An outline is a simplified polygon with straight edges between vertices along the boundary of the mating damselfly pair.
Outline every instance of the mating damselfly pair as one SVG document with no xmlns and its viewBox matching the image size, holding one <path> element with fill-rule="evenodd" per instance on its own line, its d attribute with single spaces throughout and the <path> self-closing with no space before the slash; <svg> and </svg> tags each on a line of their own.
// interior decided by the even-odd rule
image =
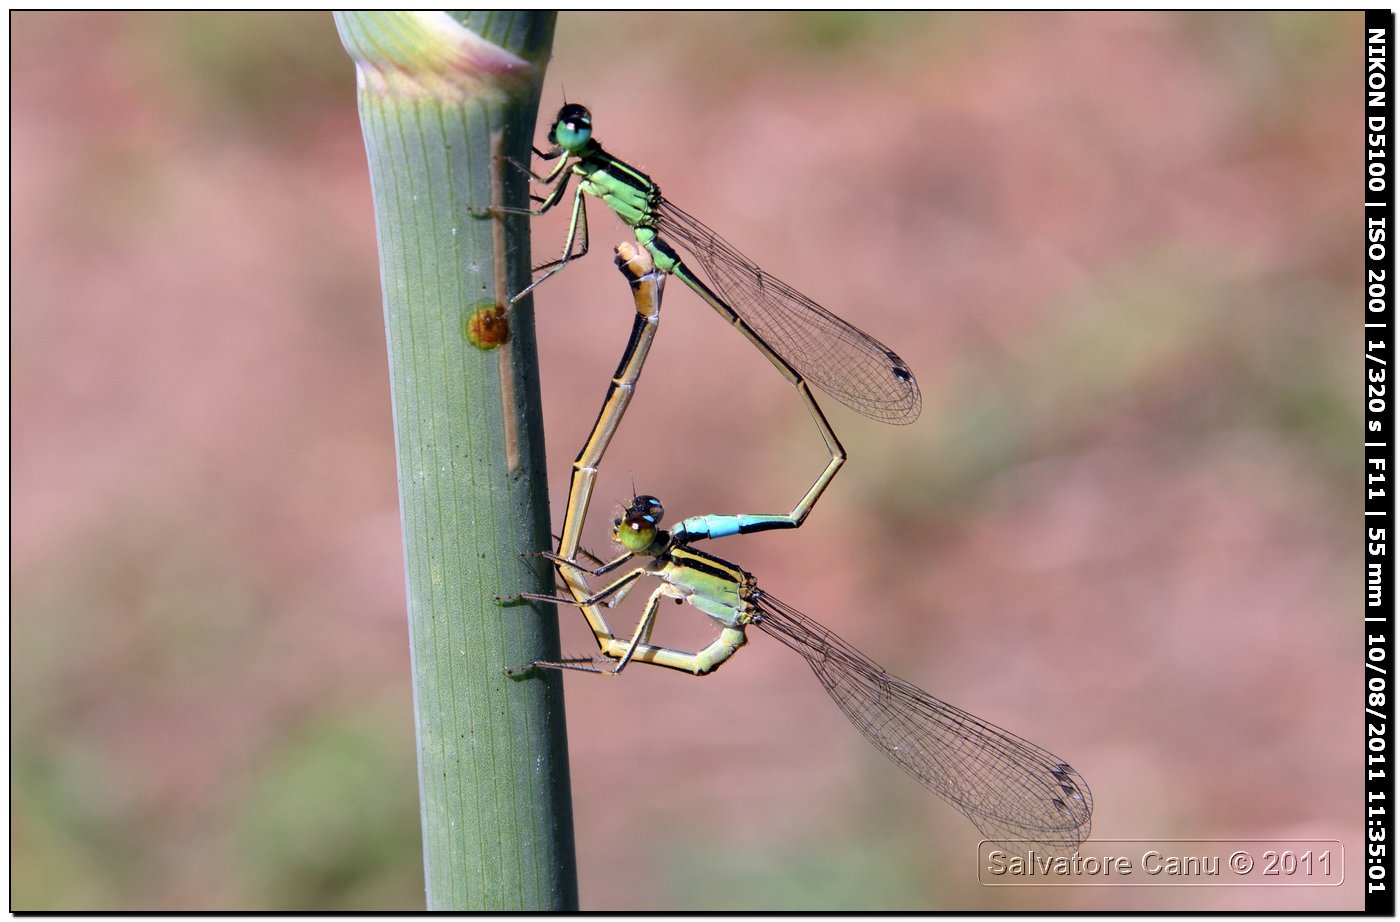
<svg viewBox="0 0 1400 922">
<path fill-rule="evenodd" d="M 577 177 L 569 228 L 561 257 L 536 268 L 541 275 L 515 296 L 515 301 L 588 250 L 586 198 L 597 197 L 634 231 L 639 247 L 619 245 L 617 262 L 631 286 L 638 317 L 594 428 L 576 459 L 559 547 L 551 555 L 569 597 L 529 594 L 525 597 L 580 607 L 599 646 L 597 656 L 529 663 L 511 674 L 544 668 L 617 673 L 636 661 L 704 676 L 719 667 L 747 642 L 747 628 L 755 627 L 801 655 L 848 719 L 886 756 L 968 817 L 987 838 L 1013 851 L 1073 852 L 1089 835 L 1093 801 L 1083 777 L 1061 759 L 1021 738 L 948 704 L 887 672 L 835 633 L 764 591 L 744 569 L 692 546 L 701 540 L 801 525 L 846 459 L 846 453 L 808 387 L 808 380 L 861 414 L 884 422 L 909 423 L 918 416 L 922 402 L 912 372 L 894 352 L 758 267 L 711 230 L 666 200 L 647 175 L 608 153 L 593 136 L 591 114 L 580 105 L 562 107 L 549 133 L 550 149 L 534 153 L 559 163 L 545 175 L 529 174 L 550 187 L 525 214 L 539 215 L 559 205 Z M 663 506 L 654 496 L 636 495 L 612 528 L 622 554 L 590 567 L 581 562 L 580 536 L 602 458 L 627 409 L 659 323 L 665 277 L 674 275 L 742 333 L 799 393 L 830 453 L 828 465 L 788 514 L 701 514 L 662 528 Z M 720 634 L 697 652 L 651 644 L 658 609 L 664 599 L 687 602 L 715 622 Z M 627 638 L 614 634 L 604 614 L 647 579 L 655 583 L 637 625 Z M 600 590 L 587 581 L 622 570 L 635 564 Z"/>
</svg>

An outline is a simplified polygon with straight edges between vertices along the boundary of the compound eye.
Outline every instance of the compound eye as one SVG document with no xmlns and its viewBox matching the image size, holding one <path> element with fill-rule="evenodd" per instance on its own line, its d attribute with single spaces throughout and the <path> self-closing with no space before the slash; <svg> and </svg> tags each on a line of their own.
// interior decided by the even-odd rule
<svg viewBox="0 0 1400 922">
<path fill-rule="evenodd" d="M 642 553 L 656 542 L 658 528 L 655 520 L 646 515 L 629 514 L 615 530 L 617 541 L 633 553 Z"/>
<path fill-rule="evenodd" d="M 563 149 L 573 152 L 583 149 L 591 136 L 591 115 L 585 107 L 575 104 L 569 104 L 560 109 L 550 133 L 550 140 Z"/>
</svg>

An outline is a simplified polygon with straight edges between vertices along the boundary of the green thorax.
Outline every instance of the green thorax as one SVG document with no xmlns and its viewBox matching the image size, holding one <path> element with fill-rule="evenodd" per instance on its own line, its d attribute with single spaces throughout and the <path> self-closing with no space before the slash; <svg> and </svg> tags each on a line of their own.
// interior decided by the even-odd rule
<svg viewBox="0 0 1400 922">
<path fill-rule="evenodd" d="M 674 547 L 666 556 L 657 575 L 685 593 L 685 600 L 712 618 L 726 626 L 733 627 L 749 623 L 753 607 L 752 598 L 757 589 L 756 582 L 751 574 L 726 561 L 689 547 Z"/>
<path fill-rule="evenodd" d="M 630 228 L 654 231 L 654 212 L 661 199 L 660 190 L 646 174 L 606 152 L 597 142 L 590 139 L 578 156 L 572 169 L 580 178 L 582 191 L 598 198 L 616 213 Z"/>
</svg>

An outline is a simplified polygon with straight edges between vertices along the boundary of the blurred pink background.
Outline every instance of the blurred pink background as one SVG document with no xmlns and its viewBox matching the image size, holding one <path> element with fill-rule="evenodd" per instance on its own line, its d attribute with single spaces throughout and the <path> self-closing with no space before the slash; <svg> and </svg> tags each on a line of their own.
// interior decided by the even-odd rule
<svg viewBox="0 0 1400 922">
<path fill-rule="evenodd" d="M 598 138 L 762 265 L 898 350 L 919 376 L 926 410 L 913 427 L 881 427 L 824 400 L 852 459 L 803 529 L 713 546 L 898 674 L 1067 758 L 1093 786 L 1095 839 L 1327 838 L 1345 843 L 1347 883 L 1338 888 L 990 889 L 977 884 L 972 825 L 894 768 L 850 728 L 801 661 L 764 636 L 704 681 L 639 667 L 614 680 L 566 677 L 581 897 L 584 909 L 1353 909 L 1361 906 L 1360 192 L 1360 14 L 562 14 L 541 119 L 567 98 L 591 106 Z M 15 14 L 13 18 L 13 542 L 12 909 L 410 909 L 422 906 L 416 777 L 392 432 L 371 204 L 349 63 L 328 14 Z M 806 413 L 761 357 L 679 284 L 671 285 L 658 344 L 600 482 L 587 541 L 604 550 L 611 505 L 636 489 L 663 497 L 671 515 L 789 509 L 825 460 Z M 595 206 L 595 255 L 540 289 L 536 301 L 554 519 L 561 517 L 568 471 L 626 339 L 631 306 L 605 252 L 625 231 Z M 675 608 L 657 637 L 682 643 L 706 628 L 692 611 Z M 581 621 L 562 612 L 566 653 L 591 648 Z M 557 248 L 563 223 L 540 222 L 537 258 Z"/>
</svg>

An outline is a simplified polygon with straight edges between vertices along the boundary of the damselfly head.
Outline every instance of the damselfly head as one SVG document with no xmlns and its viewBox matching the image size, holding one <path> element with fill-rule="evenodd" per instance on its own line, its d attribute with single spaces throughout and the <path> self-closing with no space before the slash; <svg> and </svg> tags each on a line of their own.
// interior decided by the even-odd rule
<svg viewBox="0 0 1400 922">
<path fill-rule="evenodd" d="M 586 146 L 591 136 L 591 115 L 586 107 L 569 102 L 560 109 L 548 136 L 550 143 L 570 152 L 577 152 Z"/>
<path fill-rule="evenodd" d="M 639 495 L 634 497 L 632 505 L 628 512 L 649 518 L 658 524 L 664 516 L 664 508 L 661 502 L 657 497 L 649 495 Z"/>
<path fill-rule="evenodd" d="M 629 516 L 614 521 L 613 539 L 634 554 L 645 553 L 656 541 L 659 529 L 656 521 L 649 517 Z"/>
<path fill-rule="evenodd" d="M 660 521 L 664 514 L 663 506 L 656 497 L 647 495 L 634 496 L 631 503 L 613 523 L 613 539 L 634 554 L 646 553 L 655 544 L 661 532 Z"/>
</svg>

